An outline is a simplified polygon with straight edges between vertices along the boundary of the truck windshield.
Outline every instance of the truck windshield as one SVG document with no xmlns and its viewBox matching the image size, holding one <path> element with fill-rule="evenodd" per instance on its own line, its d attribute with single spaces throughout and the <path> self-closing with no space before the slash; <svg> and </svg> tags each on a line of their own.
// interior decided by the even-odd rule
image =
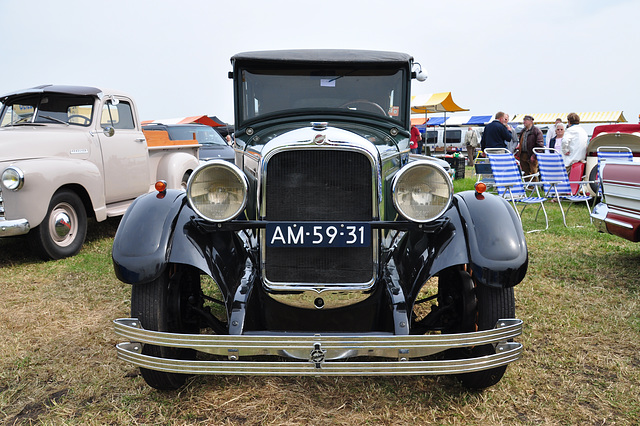
<svg viewBox="0 0 640 426">
<path fill-rule="evenodd" d="M 347 67 L 335 69 L 241 69 L 242 77 L 239 89 L 240 117 L 243 122 L 266 115 L 287 113 L 322 112 L 365 114 L 383 117 L 402 123 L 408 113 L 402 85 L 406 78 L 402 69 L 356 69 Z"/>
<path fill-rule="evenodd" d="M 35 94 L 10 98 L 5 101 L 0 118 L 0 127 L 37 123 L 55 123 L 67 125 L 90 126 L 92 119 L 94 98 L 90 96 L 83 96 L 49 93 L 45 94 Z"/>
</svg>

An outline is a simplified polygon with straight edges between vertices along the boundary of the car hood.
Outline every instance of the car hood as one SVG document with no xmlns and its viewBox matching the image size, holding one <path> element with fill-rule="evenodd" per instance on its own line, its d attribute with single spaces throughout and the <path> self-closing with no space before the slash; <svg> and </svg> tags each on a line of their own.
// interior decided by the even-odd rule
<svg viewBox="0 0 640 426">
<path fill-rule="evenodd" d="M 52 125 L 23 125 L 17 126 L 0 128 L 0 162 L 14 161 L 28 159 L 48 157 L 83 157 L 90 153 L 92 146 L 92 137 L 97 143 L 97 136 L 91 136 L 87 128 L 80 128 L 76 126 Z"/>
<path fill-rule="evenodd" d="M 235 150 L 231 146 L 225 145 L 205 144 L 201 144 L 199 151 L 199 159 L 202 160 L 207 161 L 216 159 L 220 159 L 233 162 L 235 157 Z"/>
</svg>

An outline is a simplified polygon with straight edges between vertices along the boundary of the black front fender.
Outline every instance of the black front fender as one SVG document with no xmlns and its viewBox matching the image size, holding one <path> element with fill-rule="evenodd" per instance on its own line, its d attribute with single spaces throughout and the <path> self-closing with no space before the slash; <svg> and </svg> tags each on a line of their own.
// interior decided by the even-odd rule
<svg viewBox="0 0 640 426">
<path fill-rule="evenodd" d="M 517 285 L 525 276 L 528 265 L 528 252 L 524 233 L 520 219 L 517 214 L 507 201 L 500 197 L 492 194 L 477 194 L 473 191 L 465 191 L 455 195 L 454 202 L 460 214 L 466 234 L 469 253 L 469 261 L 472 273 L 475 279 L 479 284 L 491 287 L 511 287 Z"/>
<path fill-rule="evenodd" d="M 167 190 L 165 194 L 150 193 L 137 198 L 129 207 L 122 219 L 115 236 L 112 251 L 112 256 L 116 277 L 126 283 L 132 284 L 151 281 L 160 275 L 167 263 L 168 250 L 177 217 L 180 211 L 186 202 L 185 192 L 176 190 Z"/>
</svg>

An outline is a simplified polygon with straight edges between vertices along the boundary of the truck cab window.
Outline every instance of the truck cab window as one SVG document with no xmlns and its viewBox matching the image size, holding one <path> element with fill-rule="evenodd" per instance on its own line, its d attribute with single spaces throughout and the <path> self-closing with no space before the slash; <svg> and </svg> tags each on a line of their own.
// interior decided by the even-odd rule
<svg viewBox="0 0 640 426">
<path fill-rule="evenodd" d="M 131 105 L 125 101 L 121 101 L 114 105 L 109 102 L 105 103 L 103 107 L 101 122 L 101 127 L 112 127 L 116 129 L 134 129 L 135 127 Z"/>
</svg>

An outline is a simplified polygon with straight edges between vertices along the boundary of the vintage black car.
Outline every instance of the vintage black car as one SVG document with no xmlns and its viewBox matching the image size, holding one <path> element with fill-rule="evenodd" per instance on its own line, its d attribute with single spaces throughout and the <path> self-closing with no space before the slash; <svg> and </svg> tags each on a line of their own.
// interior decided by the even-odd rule
<svg viewBox="0 0 640 426">
<path fill-rule="evenodd" d="M 116 277 L 132 285 L 131 318 L 115 320 L 115 333 L 130 342 L 117 345 L 118 357 L 138 366 L 147 384 L 158 389 L 177 389 L 192 374 L 267 375 L 456 375 L 469 388 L 483 388 L 499 382 L 508 364 L 521 357 L 522 345 L 512 340 L 522 331 L 522 322 L 515 318 L 514 286 L 524 278 L 529 259 L 520 219 L 506 201 L 494 195 L 471 191 L 454 194 L 451 179 L 436 162 L 409 155 L 411 81 L 421 70 L 408 54 L 372 51 L 330 50 L 292 50 L 241 53 L 232 57 L 235 106 L 236 163 L 214 160 L 193 171 L 186 192 L 164 189 L 138 198 L 122 219 L 112 247 Z"/>
</svg>

